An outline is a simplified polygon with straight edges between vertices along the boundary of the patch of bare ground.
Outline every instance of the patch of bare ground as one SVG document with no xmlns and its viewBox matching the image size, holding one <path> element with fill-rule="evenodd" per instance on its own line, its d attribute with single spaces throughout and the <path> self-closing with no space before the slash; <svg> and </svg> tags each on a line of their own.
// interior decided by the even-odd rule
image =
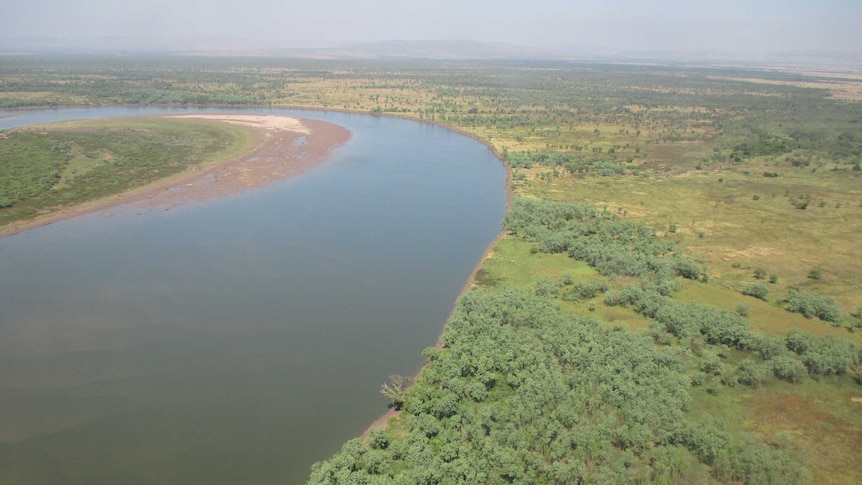
<svg viewBox="0 0 862 485">
<path fill-rule="evenodd" d="M 208 200 L 266 185 L 298 175 L 325 161 L 331 150 L 349 140 L 350 132 L 344 128 L 327 122 L 269 115 L 208 115 L 184 115 L 179 117 L 206 119 L 253 127 L 263 132 L 264 140 L 254 151 L 219 165 L 198 170 L 167 186 L 155 187 L 136 201 L 147 207 L 159 207 L 167 209 L 176 206 Z"/>
</svg>

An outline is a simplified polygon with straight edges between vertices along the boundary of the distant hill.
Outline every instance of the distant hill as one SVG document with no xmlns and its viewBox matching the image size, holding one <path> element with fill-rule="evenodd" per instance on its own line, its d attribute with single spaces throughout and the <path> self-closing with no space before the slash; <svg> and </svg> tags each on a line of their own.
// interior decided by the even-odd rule
<svg viewBox="0 0 862 485">
<path fill-rule="evenodd" d="M 24 38 L 0 39 L 0 54 L 34 54 L 155 53 L 218 55 L 240 55 L 330 59 L 362 59 L 366 58 L 389 59 L 537 59 L 560 58 L 554 51 L 502 43 L 464 41 L 389 41 L 340 44 L 321 42 L 294 42 L 280 45 L 268 42 L 228 38 L 160 38 L 152 39 L 124 37 L 111 37 L 64 39 L 39 37 L 35 38 Z"/>
<path fill-rule="evenodd" d="M 483 42 L 463 40 L 397 40 L 373 42 L 339 43 L 324 41 L 295 41 L 280 43 L 223 37 L 163 38 L 99 37 L 71 39 L 47 38 L 0 38 L 0 55 L 23 54 L 157 54 L 219 56 L 250 56 L 313 59 L 429 59 L 452 60 L 573 60 L 607 62 L 679 63 L 687 64 L 785 66 L 808 67 L 827 66 L 850 69 L 862 69 L 862 53 L 822 52 L 806 52 L 738 53 L 688 51 L 684 49 L 656 51 L 634 50 L 621 50 L 576 45 L 541 48 L 494 42 Z"/>
<path fill-rule="evenodd" d="M 548 50 L 502 43 L 477 42 L 473 41 L 385 41 L 352 44 L 333 48 L 311 49 L 286 49 L 284 53 L 305 57 L 328 58 L 364 58 L 393 59 L 397 58 L 440 59 L 538 59 L 561 58 L 558 54 Z"/>
<path fill-rule="evenodd" d="M 620 61 L 657 62 L 668 63 L 731 65 L 749 65 L 763 67 L 791 66 L 798 67 L 824 67 L 854 69 L 862 69 L 862 53 L 811 51 L 787 51 L 781 52 L 737 53 L 676 50 L 648 51 L 631 50 L 617 52 L 607 58 Z"/>
</svg>

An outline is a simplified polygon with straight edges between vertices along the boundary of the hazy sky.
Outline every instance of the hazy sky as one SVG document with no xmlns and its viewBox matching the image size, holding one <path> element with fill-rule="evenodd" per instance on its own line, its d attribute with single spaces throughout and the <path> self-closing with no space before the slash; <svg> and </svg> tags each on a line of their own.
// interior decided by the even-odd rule
<svg viewBox="0 0 862 485">
<path fill-rule="evenodd" d="M 862 0 L 407 0 L 34 0 L 6 0 L 0 12 L 0 38 L 41 36 L 75 38 L 102 36 L 144 37 L 226 37 L 265 41 L 275 47 L 296 41 L 465 40 L 502 42 L 536 47 L 569 46 L 623 50 L 688 50 L 736 52 L 760 52 L 804 49 L 862 52 Z"/>
</svg>

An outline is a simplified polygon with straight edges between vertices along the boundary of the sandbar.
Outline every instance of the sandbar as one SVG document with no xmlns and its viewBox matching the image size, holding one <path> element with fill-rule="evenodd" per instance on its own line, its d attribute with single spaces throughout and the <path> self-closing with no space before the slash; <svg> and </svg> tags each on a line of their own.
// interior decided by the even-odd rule
<svg viewBox="0 0 862 485">
<path fill-rule="evenodd" d="M 110 217 L 112 208 L 131 205 L 145 209 L 160 208 L 166 211 L 177 206 L 206 201 L 254 188 L 261 187 L 296 176 L 326 161 L 333 150 L 349 140 L 351 133 L 344 127 L 329 122 L 272 115 L 218 114 L 165 115 L 168 118 L 188 118 L 203 119 L 248 126 L 259 131 L 261 141 L 254 149 L 238 157 L 213 165 L 199 165 L 179 174 L 114 195 L 59 210 L 31 219 L 0 227 L 0 237 L 84 215 L 103 211 Z"/>
</svg>

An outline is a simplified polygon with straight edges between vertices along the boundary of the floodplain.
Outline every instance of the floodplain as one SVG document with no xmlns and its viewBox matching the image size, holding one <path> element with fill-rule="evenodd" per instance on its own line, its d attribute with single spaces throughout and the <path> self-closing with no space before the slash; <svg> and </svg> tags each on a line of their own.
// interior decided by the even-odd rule
<svg viewBox="0 0 862 485">
<path fill-rule="evenodd" d="M 64 59 L 16 59 L 3 65 L 0 106 L 199 104 L 287 106 L 384 114 L 432 122 L 464 132 L 489 145 L 509 167 L 512 199 L 501 238 L 476 273 L 473 286 L 463 295 L 437 346 L 423 352 L 428 361 L 412 390 L 398 397 L 403 412 L 389 425 L 348 442 L 338 455 L 313 467 L 311 483 L 382 479 L 461 483 L 571 483 L 576 480 L 687 483 L 858 483 L 862 470 L 853 455 L 860 444 L 862 290 L 858 238 L 862 230 L 862 115 L 859 72 L 742 66 L 610 64 L 551 61 L 342 61 L 266 59 L 142 59 L 114 64 Z M 33 71 L 41 62 L 56 63 L 58 74 L 38 75 Z"/>
</svg>

